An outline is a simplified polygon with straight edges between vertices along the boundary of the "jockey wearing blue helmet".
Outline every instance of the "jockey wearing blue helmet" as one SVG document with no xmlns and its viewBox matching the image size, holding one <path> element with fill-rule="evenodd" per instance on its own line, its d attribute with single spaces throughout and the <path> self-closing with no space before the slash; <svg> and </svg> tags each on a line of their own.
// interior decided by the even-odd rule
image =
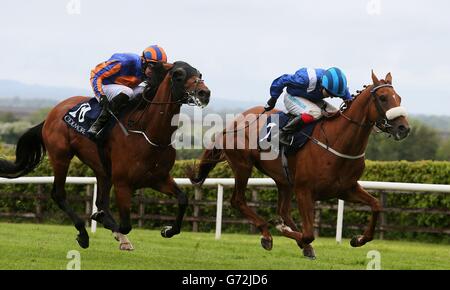
<svg viewBox="0 0 450 290">
<path fill-rule="evenodd" d="M 271 97 L 265 107 L 266 111 L 273 109 L 277 100 L 282 93 L 285 87 L 287 92 L 284 95 L 284 102 L 287 110 L 290 114 L 296 116 L 280 131 L 280 142 L 284 144 L 292 144 L 292 139 L 291 134 L 295 132 L 301 125 L 309 123 L 319 119 L 323 116 L 323 111 L 330 113 L 338 110 L 322 99 L 329 97 L 338 97 L 344 100 L 351 100 L 351 95 L 348 89 L 346 76 L 339 68 L 333 67 L 327 70 L 319 69 L 300 68 L 294 75 L 284 74 L 273 81 L 270 90 Z"/>
<path fill-rule="evenodd" d="M 328 69 L 325 73 L 322 78 L 322 86 L 328 93 L 332 97 L 339 97 L 345 100 L 350 99 L 351 97 L 347 87 L 347 80 L 345 74 L 338 68 L 333 67 L 333 68 Z"/>
</svg>

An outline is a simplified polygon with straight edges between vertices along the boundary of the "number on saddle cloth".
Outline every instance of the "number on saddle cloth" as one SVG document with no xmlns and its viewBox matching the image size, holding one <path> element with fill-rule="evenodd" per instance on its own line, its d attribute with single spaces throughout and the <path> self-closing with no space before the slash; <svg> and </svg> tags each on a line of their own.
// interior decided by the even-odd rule
<svg viewBox="0 0 450 290">
<path fill-rule="evenodd" d="M 95 98 L 92 98 L 87 101 L 82 101 L 72 108 L 64 115 L 63 119 L 67 125 L 76 131 L 76 132 L 93 140 L 95 140 L 94 136 L 92 136 L 87 132 L 91 126 L 99 116 L 102 110 L 101 106 Z M 110 122 L 114 122 L 114 118 L 110 118 Z M 106 125 L 105 128 L 110 126 Z"/>
</svg>

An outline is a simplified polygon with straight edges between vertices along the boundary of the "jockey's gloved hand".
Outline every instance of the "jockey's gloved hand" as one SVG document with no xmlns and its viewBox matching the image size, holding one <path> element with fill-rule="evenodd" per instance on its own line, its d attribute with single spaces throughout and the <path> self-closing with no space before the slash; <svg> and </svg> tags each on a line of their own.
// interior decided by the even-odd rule
<svg viewBox="0 0 450 290">
<path fill-rule="evenodd" d="M 106 95 L 101 95 L 99 99 L 99 103 L 102 107 L 108 104 L 108 100 Z"/>
<path fill-rule="evenodd" d="M 275 107 L 277 100 L 278 99 L 274 98 L 271 97 L 267 102 L 267 103 L 264 108 L 266 110 L 264 111 L 269 111 L 273 109 Z"/>
</svg>

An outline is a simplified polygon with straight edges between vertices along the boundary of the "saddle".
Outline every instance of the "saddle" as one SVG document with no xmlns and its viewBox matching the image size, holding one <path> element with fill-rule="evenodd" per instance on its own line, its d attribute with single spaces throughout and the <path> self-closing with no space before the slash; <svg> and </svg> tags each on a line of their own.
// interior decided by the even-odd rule
<svg viewBox="0 0 450 290">
<path fill-rule="evenodd" d="M 317 123 L 317 122 L 306 124 L 306 125 L 299 130 L 293 134 L 293 142 L 289 146 L 279 143 L 280 147 L 279 154 L 281 158 L 282 166 L 286 177 L 288 181 L 292 186 L 293 182 L 293 179 L 290 173 L 288 165 L 288 157 L 296 153 L 308 142 L 311 135 Z M 280 130 L 295 116 L 281 112 L 277 113 L 269 116 L 265 127 L 263 127 L 263 132 L 260 132 L 260 136 L 265 136 L 259 140 L 260 148 L 262 142 L 271 142 L 273 138 L 277 138 L 274 142 L 278 142 L 278 136 L 274 134 L 279 134 Z"/>
</svg>

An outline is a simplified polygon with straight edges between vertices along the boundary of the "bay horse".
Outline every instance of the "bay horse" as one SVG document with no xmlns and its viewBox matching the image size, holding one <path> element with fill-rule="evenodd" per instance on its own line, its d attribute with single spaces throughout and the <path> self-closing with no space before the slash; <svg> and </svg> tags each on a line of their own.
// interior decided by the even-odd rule
<svg viewBox="0 0 450 290">
<path fill-rule="evenodd" d="M 217 136 L 213 146 L 203 152 L 198 168 L 192 167 L 186 170 L 193 184 L 201 185 L 218 162 L 227 161 L 234 174 L 235 186 L 231 201 L 232 206 L 236 208 L 262 232 L 261 244 L 265 250 L 271 250 L 273 245 L 272 237 L 269 231 L 269 223 L 247 205 L 245 194 L 248 180 L 254 167 L 274 180 L 278 189 L 277 217 L 270 222 L 285 236 L 295 240 L 307 258 L 315 259 L 315 253 L 311 245 L 314 239 L 314 201 L 336 198 L 351 202 L 359 202 L 371 207 L 372 215 L 367 228 L 363 234 L 352 238 L 351 243 L 352 247 L 359 247 L 372 240 L 377 220 L 381 207 L 377 200 L 357 183 L 365 168 L 364 155 L 370 134 L 375 126 L 394 136 L 395 140 L 400 140 L 406 137 L 410 130 L 405 111 L 400 105 L 401 99 L 392 86 L 392 77 L 390 72 L 384 80 L 379 80 L 372 71 L 373 84 L 368 86 L 350 101 L 346 103 L 347 108 L 338 111 L 334 117 L 321 120 L 315 127 L 311 136 L 313 140 L 325 143 L 328 152 L 314 142 L 308 142 L 300 150 L 288 157 L 287 164 L 293 180 L 291 185 L 283 169 L 280 156 L 271 160 L 262 160 L 259 149 L 249 149 L 251 129 L 242 126 L 246 116 L 259 114 L 264 111 L 262 107 L 254 107 L 242 113 L 243 118 L 236 119 L 230 131 L 225 130 Z M 292 194 L 295 194 L 302 222 L 302 231 L 300 232 L 290 215 Z M 234 144 L 238 144 L 237 134 L 228 139 L 229 133 L 235 133 L 240 130 L 234 128 L 245 129 L 245 149 L 236 149 Z M 260 128 L 267 123 L 263 121 L 257 124 L 258 128 L 256 135 L 260 135 Z M 276 109 L 258 117 L 274 114 Z M 227 146 L 228 141 L 233 145 Z"/>
<path fill-rule="evenodd" d="M 177 185 L 169 172 L 173 166 L 176 154 L 170 139 L 178 126 L 171 125 L 173 117 L 179 114 L 182 103 L 204 107 L 209 103 L 210 91 L 205 84 L 199 71 L 186 62 L 176 62 L 173 64 L 155 65 L 150 86 L 145 89 L 139 106 L 126 112 L 121 119 L 123 124 L 131 124 L 131 130 L 125 135 L 123 129 L 117 122 L 106 139 L 100 142 L 94 142 L 70 129 L 62 119 L 68 110 L 83 101 L 88 101 L 88 97 L 72 97 L 61 102 L 51 110 L 44 122 L 30 129 L 21 136 L 17 144 L 15 162 L 0 159 L 0 177 L 15 178 L 27 174 L 37 166 L 47 151 L 55 176 L 51 196 L 56 203 L 69 217 L 78 231 L 77 240 L 81 248 L 89 248 L 89 237 L 85 227 L 85 223 L 72 209 L 66 201 L 65 182 L 71 159 L 76 156 L 93 170 L 98 184 L 98 194 L 96 205 L 99 211 L 91 217 L 102 223 L 104 227 L 111 230 L 119 242 L 121 250 L 132 250 L 133 247 L 126 236 L 131 230 L 130 214 L 132 193 L 137 189 L 149 187 L 178 199 L 178 213 L 174 224 L 163 228 L 161 232 L 163 237 L 168 238 L 180 233 L 183 218 L 188 202 L 187 196 Z M 120 218 L 120 226 L 116 223 L 109 209 L 110 191 L 113 184 L 115 189 L 115 196 Z"/>
</svg>

